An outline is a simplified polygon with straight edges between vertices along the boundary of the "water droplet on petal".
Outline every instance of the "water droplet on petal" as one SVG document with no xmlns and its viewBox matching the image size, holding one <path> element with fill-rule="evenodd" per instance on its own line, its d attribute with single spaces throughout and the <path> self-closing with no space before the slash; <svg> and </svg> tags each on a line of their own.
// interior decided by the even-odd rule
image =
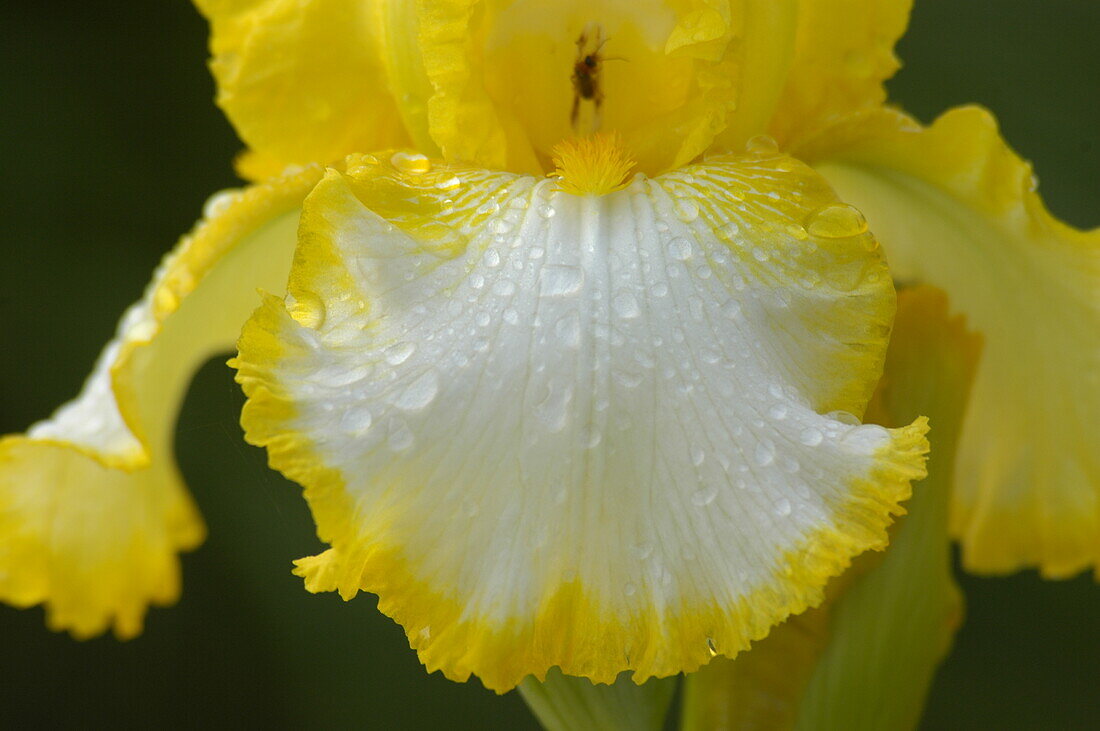
<svg viewBox="0 0 1100 731">
<path fill-rule="evenodd" d="M 692 448 L 691 456 L 693 465 L 697 467 L 701 466 L 704 462 L 706 458 L 706 452 L 700 447 L 696 446 Z"/>
<path fill-rule="evenodd" d="M 436 183 L 436 188 L 446 191 L 457 189 L 461 184 L 460 180 L 457 176 L 453 176 L 445 180 Z"/>
<path fill-rule="evenodd" d="M 766 134 L 762 134 L 751 137 L 746 143 L 745 148 L 746 152 L 756 155 L 773 155 L 778 153 L 778 144 L 774 138 Z"/>
<path fill-rule="evenodd" d="M 774 444 L 769 439 L 764 439 L 758 443 L 754 451 L 754 460 L 758 466 L 765 467 L 771 465 L 774 461 L 776 452 Z"/>
<path fill-rule="evenodd" d="M 542 270 L 539 277 L 540 283 L 540 294 L 545 297 L 565 296 L 577 293 L 580 289 L 584 281 L 584 275 L 583 270 L 577 267 L 565 266 L 545 266 Z"/>
<path fill-rule="evenodd" d="M 689 223 L 697 219 L 699 214 L 699 206 L 695 201 L 689 198 L 682 198 L 676 201 L 675 207 L 677 216 L 683 222 Z"/>
<path fill-rule="evenodd" d="M 805 228 L 813 236 L 824 238 L 846 238 L 862 234 L 867 231 L 867 221 L 861 212 L 852 206 L 841 203 L 834 203 L 822 207 L 811 213 L 805 221 Z"/>
<path fill-rule="evenodd" d="M 816 446 L 821 444 L 824 438 L 823 434 L 819 429 L 812 427 L 807 427 L 800 432 L 799 438 L 801 443 L 807 446 Z"/>
<path fill-rule="evenodd" d="M 636 586 L 632 583 L 627 582 L 623 588 L 623 593 L 627 596 L 634 596 L 637 590 Z"/>
<path fill-rule="evenodd" d="M 434 369 L 430 369 L 419 376 L 402 391 L 393 402 L 396 407 L 405 411 L 417 411 L 426 408 L 435 398 L 439 390 L 440 385 L 438 373 Z"/>
<path fill-rule="evenodd" d="M 414 441 L 414 437 L 412 433 L 404 422 L 400 420 L 393 420 L 389 426 L 389 434 L 387 440 L 387 445 L 391 451 L 397 452 L 406 450 L 412 446 Z"/>
<path fill-rule="evenodd" d="M 316 330 L 322 326 L 326 317 L 326 309 L 324 303 L 318 295 L 307 291 L 300 291 L 293 295 L 287 295 L 288 310 L 291 317 L 301 325 L 308 328 Z"/>
<path fill-rule="evenodd" d="M 348 409 L 343 415 L 340 420 L 340 428 L 349 434 L 356 435 L 366 431 L 371 426 L 373 419 L 371 411 L 365 408 L 356 406 Z"/>
<path fill-rule="evenodd" d="M 543 218 L 549 219 L 556 215 L 556 209 L 551 204 L 542 204 L 537 207 L 538 214 Z"/>
<path fill-rule="evenodd" d="M 676 237 L 671 240 L 668 245 L 668 254 L 670 258 L 679 261 L 684 261 L 690 259 L 692 255 L 692 247 L 691 243 L 688 239 L 681 237 Z"/>
<path fill-rule="evenodd" d="M 716 485 L 710 485 L 695 492 L 691 497 L 692 504 L 698 507 L 704 507 L 714 502 L 718 494 L 719 490 Z"/>
<path fill-rule="evenodd" d="M 628 292 L 621 292 L 613 298 L 612 305 L 616 312 L 621 318 L 628 319 L 636 318 L 642 313 L 638 302 L 634 295 Z"/>
<path fill-rule="evenodd" d="M 792 506 L 789 500 L 785 498 L 780 498 L 775 505 L 775 512 L 778 517 L 786 517 L 790 515 L 792 511 Z"/>
<path fill-rule="evenodd" d="M 515 293 L 516 289 L 516 285 L 511 279 L 499 279 L 493 285 L 490 291 L 499 296 L 509 296 Z"/>
<path fill-rule="evenodd" d="M 210 219 L 218 216 L 226 211 L 237 198 L 240 192 L 239 189 L 226 189 L 215 193 L 208 198 L 204 204 L 202 216 L 206 219 Z"/>
<path fill-rule="evenodd" d="M 778 403 L 771 407 L 768 412 L 769 417 L 775 420 L 782 420 L 786 418 L 788 413 L 788 408 L 786 404 Z"/>
<path fill-rule="evenodd" d="M 825 418 L 848 425 L 857 426 L 862 423 L 860 419 L 853 414 L 840 410 L 825 413 Z"/>
<path fill-rule="evenodd" d="M 382 352 L 387 363 L 393 366 L 399 365 L 405 362 L 416 350 L 416 344 L 411 342 L 401 342 L 388 347 Z"/>
<path fill-rule="evenodd" d="M 429 172 L 431 168 L 431 161 L 424 155 L 419 153 L 397 152 L 392 155 L 390 161 L 394 168 L 400 172 L 406 174 L 417 175 Z"/>
</svg>

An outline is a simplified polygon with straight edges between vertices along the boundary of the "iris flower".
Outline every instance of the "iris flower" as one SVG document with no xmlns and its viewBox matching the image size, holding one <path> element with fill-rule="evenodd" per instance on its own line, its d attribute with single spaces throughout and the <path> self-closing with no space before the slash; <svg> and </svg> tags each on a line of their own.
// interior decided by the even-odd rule
<svg viewBox="0 0 1100 731">
<path fill-rule="evenodd" d="M 173 603 L 180 591 L 178 553 L 200 545 L 205 529 L 172 460 L 174 418 L 195 367 L 238 343 L 232 364 L 248 398 L 242 418 L 248 441 L 266 448 L 272 466 L 302 485 L 327 551 L 296 563 L 308 591 L 375 592 L 381 610 L 402 625 L 425 667 L 502 692 L 551 672 L 609 684 L 628 671 L 634 683 L 696 670 L 723 655 L 694 680 L 687 697 L 698 719 L 746 707 L 729 689 L 797 686 L 802 707 L 827 707 L 875 663 L 840 641 L 805 642 L 805 636 L 877 630 L 866 621 L 915 590 L 940 638 L 926 647 L 884 644 L 921 667 L 934 667 L 959 616 L 946 569 L 946 535 L 958 539 L 966 568 L 988 574 L 1034 567 L 1052 579 L 1100 568 L 1100 441 L 1089 423 L 1099 404 L 1100 233 L 1074 231 L 1045 211 L 1029 167 L 1007 147 L 984 108 L 958 107 L 926 127 L 885 102 L 883 83 L 899 66 L 891 47 L 904 31 L 910 3 L 881 1 L 395 2 L 352 0 L 196 0 L 209 22 L 218 101 L 247 145 L 237 167 L 252 185 L 211 199 L 202 221 L 170 252 L 106 346 L 79 396 L 48 419 L 0 442 L 0 598 L 17 606 L 45 605 L 49 627 L 79 636 L 139 634 L 148 605 Z M 854 558 L 894 536 L 895 546 L 880 559 Z M 887 533 L 913 492 L 914 515 Z"/>
</svg>

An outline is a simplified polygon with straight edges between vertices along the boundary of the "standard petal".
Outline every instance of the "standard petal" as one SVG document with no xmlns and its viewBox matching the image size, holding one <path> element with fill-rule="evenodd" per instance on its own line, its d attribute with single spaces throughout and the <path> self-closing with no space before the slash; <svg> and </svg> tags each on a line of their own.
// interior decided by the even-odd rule
<svg viewBox="0 0 1100 731">
<path fill-rule="evenodd" d="M 438 165 L 397 153 L 389 165 L 374 158 L 349 160 L 349 175 L 331 171 L 307 201 L 287 300 L 268 299 L 241 335 L 238 378 L 249 397 L 242 420 L 250 441 L 267 447 L 273 466 L 304 485 L 322 537 L 333 549 L 298 566 L 311 590 L 338 590 L 347 599 L 362 589 L 379 594 L 379 608 L 402 624 L 425 665 L 460 681 L 473 673 L 498 692 L 558 665 L 564 673 L 607 683 L 631 669 L 637 682 L 696 668 L 718 653 L 734 655 L 784 617 L 821 600 L 821 587 L 859 552 L 885 545 L 885 527 L 923 471 L 924 423 L 891 431 L 834 411 L 861 413 L 879 375 L 894 308 L 893 289 L 879 251 L 854 210 L 837 204 L 830 190 L 809 168 L 781 155 L 717 159 L 601 196 L 567 194 L 553 180 Z"/>
<path fill-rule="evenodd" d="M 289 165 L 336 162 L 352 151 L 408 144 L 410 139 L 404 128 L 402 116 L 387 83 L 385 33 L 405 33 L 404 28 L 391 28 L 386 13 L 397 3 L 350 0 L 194 0 L 211 25 L 210 66 L 218 85 L 217 101 L 252 152 L 239 166 L 242 173 L 252 177 L 276 174 Z"/>
<path fill-rule="evenodd" d="M 880 106 L 887 99 L 883 82 L 892 76 L 901 65 L 892 49 L 906 29 L 912 0 L 803 0 L 799 5 L 797 36 L 787 78 L 770 124 L 770 133 L 784 145 L 841 117 L 856 111 Z"/>
<path fill-rule="evenodd" d="M 757 121 L 737 124 L 762 129 L 783 81 L 786 57 L 793 43 L 795 8 L 790 0 L 687 0 L 683 2 L 645 0 L 628 4 L 572 0 L 557 2 L 480 2 L 476 0 L 421 1 L 420 36 L 424 66 L 435 90 L 429 106 L 430 133 L 447 159 L 470 161 L 492 168 L 529 172 L 550 171 L 551 150 L 563 139 L 600 130 L 621 133 L 643 172 L 656 173 L 694 160 L 734 118 Z"/>
<path fill-rule="evenodd" d="M 734 660 L 717 661 L 686 678 L 683 729 L 902 729 L 916 727 L 933 673 L 947 652 L 962 615 L 962 599 L 952 576 L 947 517 L 955 446 L 980 348 L 980 339 L 966 331 L 960 317 L 948 318 L 946 297 L 929 287 L 902 292 L 882 383 L 867 415 L 888 424 L 904 424 L 919 414 L 928 414 L 934 428 L 927 478 L 916 488 L 907 513 L 891 531 L 890 546 L 883 555 L 863 555 L 847 573 L 830 583 L 828 602 L 793 618 Z"/>
<path fill-rule="evenodd" d="M 1002 573 L 1036 565 L 1048 577 L 1066 577 L 1093 565 L 1100 573 L 1100 434 L 1093 425 L 1100 408 L 1100 230 L 1080 232 L 1055 220 L 1042 204 L 1030 166 L 1013 153 L 1000 137 L 993 117 L 982 108 L 968 107 L 949 111 L 927 129 L 901 113 L 885 110 L 858 115 L 807 141 L 798 153 L 812 162 L 845 199 L 861 207 L 886 248 L 896 279 L 931 283 L 949 293 L 951 303 L 986 340 L 959 446 L 951 521 L 953 534 L 962 541 L 964 566 L 974 571 Z"/>
<path fill-rule="evenodd" d="M 79 396 L 24 434 L 0 438 L 0 599 L 21 607 L 45 603 L 49 627 L 86 638 L 112 628 L 123 639 L 140 633 L 147 604 L 169 604 L 178 597 L 180 585 L 178 552 L 196 547 L 205 535 L 202 522 L 180 479 L 171 451 L 176 413 L 193 372 L 209 356 L 228 349 L 255 300 L 257 285 L 279 290 L 289 268 L 301 200 L 321 175 L 317 167 L 288 178 L 211 199 L 207 218 L 165 258 L 143 296 L 122 318 L 115 338 L 105 348 Z"/>
</svg>

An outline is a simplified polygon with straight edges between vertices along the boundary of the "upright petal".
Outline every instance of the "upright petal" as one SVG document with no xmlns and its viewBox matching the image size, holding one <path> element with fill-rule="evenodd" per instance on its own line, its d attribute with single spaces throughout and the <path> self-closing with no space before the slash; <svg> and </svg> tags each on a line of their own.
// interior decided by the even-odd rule
<svg viewBox="0 0 1100 731">
<path fill-rule="evenodd" d="M 564 0 L 560 2 L 452 0 L 420 2 L 421 49 L 426 70 L 435 90 L 429 106 L 431 134 L 447 159 L 469 161 L 491 168 L 530 172 L 550 170 L 551 149 L 563 139 L 600 130 L 620 133 L 635 154 L 641 171 L 655 173 L 690 162 L 705 150 L 738 113 L 757 118 L 762 129 L 782 82 L 786 49 L 792 47 L 783 34 L 794 37 L 794 2 L 769 0 L 641 0 L 629 4 L 612 0 Z"/>
<path fill-rule="evenodd" d="M 867 415 L 888 424 L 905 424 L 917 414 L 928 414 L 933 426 L 929 473 L 907 505 L 908 512 L 891 531 L 891 542 L 885 554 L 863 555 L 849 571 L 829 584 L 829 599 L 824 605 L 792 618 L 734 661 L 717 661 L 687 677 L 684 704 L 684 730 L 721 729 L 903 729 L 916 727 L 934 670 L 946 654 L 961 617 L 961 597 L 952 577 L 947 515 L 955 444 L 980 348 L 980 339 L 965 330 L 960 317 L 948 318 L 946 298 L 937 291 L 924 287 L 902 292 L 882 383 Z"/>
<path fill-rule="evenodd" d="M 964 565 L 974 571 L 1003 573 L 1035 565 L 1048 577 L 1066 577 L 1093 565 L 1100 573 L 1100 434 L 1094 424 L 1100 409 L 1100 230 L 1080 232 L 1055 220 L 1041 203 L 1030 166 L 1013 153 L 1000 138 L 994 118 L 982 108 L 968 107 L 949 111 L 927 129 L 900 113 L 886 110 L 857 115 L 804 142 L 799 154 L 811 161 L 845 199 L 861 207 L 886 248 L 895 278 L 933 284 L 947 292 L 952 304 L 986 340 L 959 446 L 951 525 L 962 544 Z"/>
<path fill-rule="evenodd" d="M 906 30 L 912 0 L 802 0 L 799 5 L 796 47 L 784 87 L 770 125 L 771 135 L 784 144 L 853 112 L 880 106 L 887 99 L 883 82 L 892 76 L 901 65 L 893 51 L 894 45 Z"/>
<path fill-rule="evenodd" d="M 0 438 L 0 599 L 20 607 L 45 603 L 49 627 L 86 638 L 112 628 L 121 639 L 139 634 L 147 605 L 175 602 L 180 590 L 178 551 L 195 548 L 205 536 L 201 520 L 181 481 L 171 453 L 175 418 L 192 373 L 208 357 L 229 347 L 255 300 L 257 285 L 279 290 L 288 270 L 301 200 L 320 176 L 316 167 L 289 178 L 211 199 L 207 218 L 165 258 L 141 300 L 124 314 L 115 337 L 105 348 L 79 396 L 24 434 Z"/>
<path fill-rule="evenodd" d="M 409 138 L 387 79 L 384 46 L 386 32 L 403 33 L 404 28 L 391 28 L 386 12 L 396 3 L 355 0 L 194 0 L 211 25 L 211 68 L 218 85 L 217 101 L 251 151 L 240 167 L 242 173 L 253 177 L 279 173 L 288 165 L 337 162 L 350 152 L 408 144 Z"/>
<path fill-rule="evenodd" d="M 565 193 L 557 181 L 439 164 L 398 152 L 390 161 L 350 158 L 348 175 L 332 171 L 308 199 L 287 299 L 270 298 L 245 328 L 236 365 L 248 398 L 243 419 L 249 441 L 267 447 L 273 465 L 303 485 L 328 552 L 298 563 L 310 591 L 376 592 L 380 609 L 401 623 L 426 666 L 461 681 L 473 673 L 498 692 L 558 665 L 563 673 L 606 683 L 633 669 L 635 682 L 697 668 L 718 653 L 734 655 L 784 617 L 821 600 L 821 586 L 861 551 L 885 545 L 885 527 L 923 471 L 924 423 L 890 431 L 857 422 L 879 374 L 894 310 L 893 290 L 879 251 L 859 219 L 808 168 L 779 154 L 721 158 L 598 196 Z M 820 218 L 850 220 L 848 228 L 814 226 Z"/>
</svg>

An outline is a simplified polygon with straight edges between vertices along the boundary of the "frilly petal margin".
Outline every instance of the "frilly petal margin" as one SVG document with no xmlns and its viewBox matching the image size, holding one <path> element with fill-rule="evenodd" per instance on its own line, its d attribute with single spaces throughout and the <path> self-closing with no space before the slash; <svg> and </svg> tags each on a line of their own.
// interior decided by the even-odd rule
<svg viewBox="0 0 1100 731">
<path fill-rule="evenodd" d="M 1049 578 L 1066 577 L 1091 567 L 1100 579 L 1100 432 L 1094 425 L 1100 409 L 1100 228 L 1081 232 L 1056 220 L 1043 205 L 1031 167 L 1006 145 L 990 112 L 974 106 L 950 110 L 926 128 L 901 112 L 885 109 L 855 115 L 799 142 L 795 152 L 828 179 L 843 199 L 861 208 L 889 254 L 892 274 L 900 281 L 929 283 L 947 292 L 952 310 L 963 314 L 986 342 L 962 430 L 953 488 L 951 531 L 961 541 L 963 566 L 980 573 L 1005 573 L 1032 566 Z"/>
<path fill-rule="evenodd" d="M 564 674 L 609 683 L 628 670 L 636 682 L 696 669 L 717 654 L 735 655 L 788 615 L 821 601 L 823 585 L 861 551 L 885 547 L 887 527 L 923 471 L 926 421 L 890 431 L 829 410 L 861 413 L 879 376 L 895 300 L 881 253 L 859 219 L 805 166 L 777 154 L 719 158 L 600 196 L 563 193 L 556 182 L 397 155 L 349 157 L 347 174 L 331 170 L 306 201 L 287 298 L 268 297 L 243 331 L 235 366 L 248 399 L 241 419 L 249 441 L 267 448 L 271 465 L 302 485 L 328 551 L 297 564 L 311 591 L 337 590 L 347 600 L 362 589 L 379 594 L 379 608 L 402 625 L 425 666 L 460 682 L 473 674 L 498 693 L 558 666 Z"/>
<path fill-rule="evenodd" d="M 237 163 L 241 174 L 256 180 L 279 174 L 291 165 L 336 163 L 351 151 L 409 144 L 409 138 L 386 76 L 383 49 L 387 33 L 404 33 L 404 28 L 392 29 L 386 13 L 397 3 L 356 0 L 194 0 L 199 10 L 210 21 L 210 68 L 217 83 L 217 102 L 250 150 Z"/>
<path fill-rule="evenodd" d="M 908 423 L 918 414 L 927 414 L 934 427 L 927 477 L 915 490 L 904 517 L 892 527 L 890 545 L 884 553 L 861 555 L 850 569 L 828 585 L 826 602 L 777 626 L 768 637 L 734 660 L 718 660 L 685 678 L 682 724 L 684 731 L 719 729 L 915 729 L 934 670 L 947 653 L 962 617 L 962 598 L 953 576 L 947 517 L 956 442 L 982 340 L 966 330 L 962 316 L 949 317 L 945 294 L 928 286 L 900 291 L 897 316 L 882 381 L 868 410 L 868 417 L 887 425 Z"/>
<path fill-rule="evenodd" d="M 209 356 L 229 348 L 254 302 L 257 285 L 280 289 L 289 268 L 300 203 L 321 175 L 316 167 L 286 178 L 210 199 L 204 220 L 163 259 L 142 299 L 128 310 L 77 398 L 23 434 L 0 438 L 0 599 L 21 608 L 44 603 L 49 627 L 85 639 L 112 627 L 120 639 L 140 634 L 147 606 L 172 604 L 180 594 L 179 552 L 200 545 L 206 530 L 172 459 L 172 439 L 177 411 L 193 372 Z"/>
</svg>

